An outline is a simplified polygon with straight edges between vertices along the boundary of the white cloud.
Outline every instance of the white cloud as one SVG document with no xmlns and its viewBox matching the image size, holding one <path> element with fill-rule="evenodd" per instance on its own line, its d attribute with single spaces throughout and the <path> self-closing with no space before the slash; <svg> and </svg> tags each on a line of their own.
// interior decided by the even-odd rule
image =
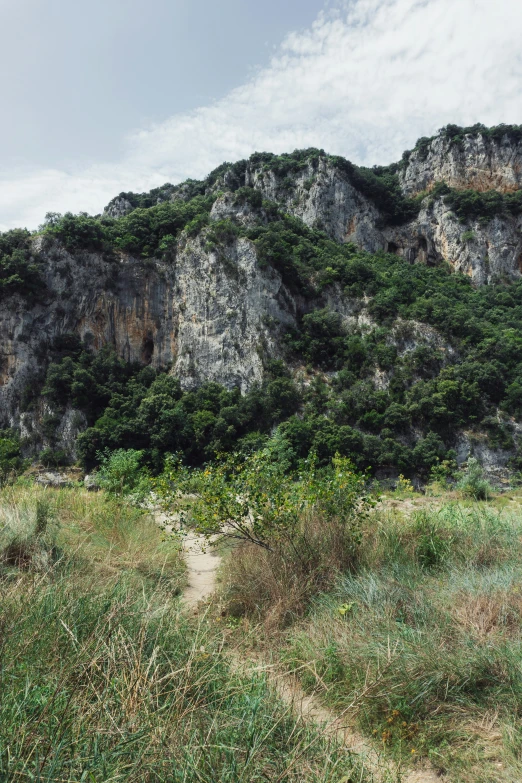
<svg viewBox="0 0 522 783">
<path fill-rule="evenodd" d="M 522 5 L 511 0 L 390 0 L 352 0 L 332 13 L 320 15 L 310 30 L 289 34 L 270 64 L 221 100 L 132 134 L 123 142 L 121 159 L 112 165 L 98 165 L 79 171 L 0 172 L 0 227 L 25 224 L 35 228 L 47 211 L 84 210 L 97 213 L 111 197 L 122 190 L 141 190 L 190 177 L 202 177 L 224 160 L 237 160 L 259 149 L 280 152 L 314 145 L 364 164 L 392 162 L 421 135 L 429 135 L 448 122 L 470 124 L 479 121 L 489 124 L 521 122 L 522 62 L 519 39 L 522 26 Z"/>
</svg>

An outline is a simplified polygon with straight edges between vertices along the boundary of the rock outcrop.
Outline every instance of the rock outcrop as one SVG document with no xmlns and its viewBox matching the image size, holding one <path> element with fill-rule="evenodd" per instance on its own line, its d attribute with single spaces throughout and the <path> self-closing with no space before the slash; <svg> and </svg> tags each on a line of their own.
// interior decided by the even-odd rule
<svg viewBox="0 0 522 783">
<path fill-rule="evenodd" d="M 308 226 L 324 229 L 337 242 L 351 242 L 371 253 L 382 251 L 400 255 L 412 263 L 439 264 L 446 261 L 455 271 L 468 275 L 477 286 L 495 281 L 519 279 L 522 273 L 522 215 L 499 215 L 488 221 L 474 220 L 461 221 L 446 204 L 443 196 L 436 198 L 427 195 L 423 200 L 417 217 L 401 226 L 386 225 L 382 215 L 371 199 L 361 193 L 325 155 L 316 165 L 310 165 L 293 178 L 291 189 L 284 178 L 278 177 L 271 171 L 248 168 L 245 179 L 247 184 L 261 192 L 265 198 L 284 204 L 285 210 L 303 220 Z M 505 192 L 518 189 L 522 180 L 522 144 L 510 145 L 506 139 L 498 143 L 481 137 L 466 137 L 463 149 L 438 137 L 430 144 L 428 157 L 422 161 L 419 152 L 412 153 L 409 165 L 399 176 L 405 196 L 428 190 L 437 182 L 448 181 L 461 188 L 491 189 L 492 185 Z M 482 160 L 481 155 L 486 156 L 488 163 Z M 481 160 L 485 168 L 480 172 Z"/>
<path fill-rule="evenodd" d="M 498 138 L 491 138 L 485 133 L 465 134 L 462 141 L 457 142 L 443 135 L 439 135 L 411 153 L 406 166 L 399 173 L 402 190 L 406 195 L 413 196 L 429 190 L 438 182 L 445 182 L 448 186 L 459 189 L 470 188 L 480 191 L 496 190 L 505 193 L 520 189 L 522 185 L 522 141 L 515 141 L 507 134 Z"/>
</svg>

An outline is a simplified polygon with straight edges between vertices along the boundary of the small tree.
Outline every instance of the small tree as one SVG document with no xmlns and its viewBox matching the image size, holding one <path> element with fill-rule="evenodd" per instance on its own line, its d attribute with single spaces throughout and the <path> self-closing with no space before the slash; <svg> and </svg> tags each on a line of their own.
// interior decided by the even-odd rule
<svg viewBox="0 0 522 783">
<path fill-rule="evenodd" d="M 143 452 L 131 449 L 120 449 L 113 452 L 97 453 L 100 461 L 99 478 L 99 486 L 109 492 L 120 497 L 135 492 L 140 492 L 140 488 L 145 491 L 144 484 L 149 476 L 146 468 L 141 467 Z"/>
<path fill-rule="evenodd" d="M 365 505 L 364 490 L 365 478 L 355 472 L 349 460 L 336 455 L 329 470 L 317 471 L 315 457 L 303 462 L 297 474 L 289 472 L 292 454 L 290 444 L 277 432 L 264 448 L 246 457 L 239 454 L 224 457 L 200 470 L 190 470 L 183 466 L 178 459 L 171 459 L 164 473 L 154 485 L 166 509 L 178 512 L 183 523 L 191 521 L 199 532 L 209 538 L 215 536 L 238 539 L 271 550 L 283 541 L 295 540 L 305 513 L 314 512 L 337 518 L 345 524 L 354 519 L 354 511 Z"/>
</svg>

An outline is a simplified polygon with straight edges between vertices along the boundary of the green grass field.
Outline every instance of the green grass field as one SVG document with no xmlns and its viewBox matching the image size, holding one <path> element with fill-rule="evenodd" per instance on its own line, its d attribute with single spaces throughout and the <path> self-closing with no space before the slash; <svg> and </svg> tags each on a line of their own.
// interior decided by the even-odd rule
<svg viewBox="0 0 522 783">
<path fill-rule="evenodd" d="M 150 516 L 118 500 L 77 490 L 45 491 L 21 484 L 0 491 L 0 780 L 4 783 L 15 781 L 111 783 L 118 781 L 142 783 L 246 783 L 252 781 L 310 781 L 314 783 L 369 779 L 350 754 L 295 718 L 269 689 L 264 675 L 241 675 L 230 668 L 226 653 L 226 634 L 206 615 L 192 616 L 184 611 L 178 597 L 184 583 L 184 568 L 175 538 L 165 538 Z"/>
<path fill-rule="evenodd" d="M 490 504 L 426 499 L 392 502 L 393 508 L 377 509 L 366 527 L 360 564 L 356 572 L 340 575 L 333 590 L 317 597 L 306 616 L 285 632 L 280 641 L 279 654 L 288 670 L 295 670 L 306 690 L 317 692 L 324 702 L 339 712 L 346 710 L 354 725 L 397 759 L 412 763 L 424 757 L 453 783 L 513 782 L 522 778 L 522 512 L 519 499 L 506 496 Z"/>
</svg>

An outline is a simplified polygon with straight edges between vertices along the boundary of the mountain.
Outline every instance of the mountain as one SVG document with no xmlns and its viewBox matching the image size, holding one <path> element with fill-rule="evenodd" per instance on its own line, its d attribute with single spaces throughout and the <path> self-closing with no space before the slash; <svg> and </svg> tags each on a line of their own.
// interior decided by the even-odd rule
<svg viewBox="0 0 522 783">
<path fill-rule="evenodd" d="M 423 139 L 396 164 L 368 169 L 313 148 L 279 156 L 257 152 L 248 160 L 220 166 L 204 180 L 164 186 L 146 194 L 120 193 L 98 217 L 50 214 L 37 235 L 20 229 L 0 235 L 0 427 L 16 431 L 25 452 L 56 462 L 80 457 L 87 466 L 95 463 L 97 451 L 121 446 L 143 448 L 149 460 L 159 464 L 165 452 L 180 452 L 191 462 L 201 462 L 221 450 L 252 447 L 277 425 L 297 460 L 313 449 L 322 460 L 339 451 L 383 475 L 401 472 L 425 478 L 435 466 L 464 461 L 472 451 L 498 479 L 521 466 L 518 417 L 522 417 L 522 126 L 448 126 L 432 139 Z"/>
</svg>

